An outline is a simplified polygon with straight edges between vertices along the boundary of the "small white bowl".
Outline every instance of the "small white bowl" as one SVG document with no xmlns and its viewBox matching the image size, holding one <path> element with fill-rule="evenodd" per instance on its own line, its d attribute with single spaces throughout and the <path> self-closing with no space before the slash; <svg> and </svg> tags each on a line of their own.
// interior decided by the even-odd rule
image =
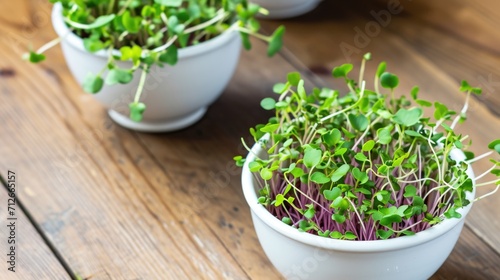
<svg viewBox="0 0 500 280">
<path fill-rule="evenodd" d="M 460 219 L 447 219 L 437 225 L 414 235 L 385 240 L 367 241 L 352 241 L 327 238 L 305 233 L 285 224 L 275 217 L 263 206 L 257 202 L 258 183 L 248 168 L 248 164 L 254 160 L 256 155 L 265 156 L 265 151 L 256 143 L 252 148 L 246 159 L 242 172 L 242 186 L 245 199 L 250 207 L 253 222 L 259 240 L 264 251 L 272 263 L 283 275 L 287 279 L 313 279 L 317 280 L 338 279 L 361 280 L 418 280 L 427 279 L 433 275 L 445 261 L 456 244 L 464 224 L 465 218 L 472 207 L 472 203 L 458 211 L 463 215 Z M 474 180 L 473 170 L 469 168 L 467 174 Z M 468 198 L 472 201 L 475 193 L 469 193 Z"/>
<path fill-rule="evenodd" d="M 128 118 L 129 113 L 128 104 L 133 101 L 139 81 L 141 70 L 137 70 L 132 81 L 127 84 L 119 84 L 111 86 L 105 85 L 101 91 L 93 96 L 108 108 L 110 117 L 119 124 L 130 129 L 147 132 L 160 132 L 178 130 L 193 124 L 203 116 L 207 109 L 221 94 L 234 74 L 239 59 L 241 48 L 241 40 L 238 32 L 232 31 L 222 34 L 210 40 L 197 45 L 179 49 L 177 65 L 172 66 L 166 65 L 162 68 L 155 65 L 151 67 L 141 99 L 147 106 L 142 122 L 134 122 Z M 98 73 L 105 67 L 108 61 L 108 54 L 104 51 L 93 53 L 87 52 L 83 45 L 83 40 L 69 30 L 62 17 L 62 7 L 59 2 L 53 6 L 52 17 L 53 26 L 59 37 L 63 38 L 61 45 L 68 66 L 75 79 L 82 84 L 88 72 Z M 118 61 L 118 66 L 124 68 L 131 68 L 133 62 L 127 61 Z"/>
</svg>

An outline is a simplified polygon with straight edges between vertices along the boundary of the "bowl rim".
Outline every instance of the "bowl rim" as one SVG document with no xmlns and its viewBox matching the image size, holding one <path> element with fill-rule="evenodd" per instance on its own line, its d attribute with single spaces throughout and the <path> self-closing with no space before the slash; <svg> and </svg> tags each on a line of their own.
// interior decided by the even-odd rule
<svg viewBox="0 0 500 280">
<path fill-rule="evenodd" d="M 440 223 L 433 226 L 412 236 L 404 236 L 391 239 L 383 240 L 357 241 L 353 240 L 341 240 L 323 237 L 300 231 L 282 222 L 274 216 L 262 205 L 257 202 L 258 200 L 254 175 L 249 169 L 248 164 L 254 160 L 259 155 L 264 153 L 259 140 L 251 149 L 246 158 L 242 171 L 242 188 L 245 199 L 251 210 L 252 214 L 258 218 L 268 226 L 282 235 L 302 243 L 325 249 L 349 252 L 376 252 L 382 250 L 386 251 L 397 250 L 416 246 L 430 241 L 448 232 L 463 223 L 473 204 L 472 201 L 475 195 L 475 186 L 473 192 L 469 192 L 467 196 L 472 202 L 465 207 L 457 210 L 462 216 L 460 219 L 445 219 Z M 468 168 L 467 173 L 474 182 L 475 177 L 472 168 Z M 465 157 L 461 151 L 457 150 L 461 152 L 451 156 L 463 160 Z"/>
</svg>

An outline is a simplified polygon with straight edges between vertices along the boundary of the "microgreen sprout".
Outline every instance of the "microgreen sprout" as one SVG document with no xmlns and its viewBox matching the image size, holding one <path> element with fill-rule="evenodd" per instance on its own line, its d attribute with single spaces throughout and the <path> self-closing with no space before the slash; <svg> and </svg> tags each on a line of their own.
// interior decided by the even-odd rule
<svg viewBox="0 0 500 280">
<path fill-rule="evenodd" d="M 281 221 L 302 231 L 336 239 L 357 240 L 375 240 L 415 234 L 447 218 L 460 218 L 459 209 L 473 202 L 465 195 L 480 186 L 497 185 L 494 190 L 474 200 L 479 200 L 496 192 L 500 186 L 500 161 L 491 158 L 493 166 L 474 180 L 466 172 L 474 161 L 500 154 L 500 139 L 489 143 L 490 152 L 476 157 L 467 150 L 470 144 L 468 137 L 455 132 L 454 127 L 465 120 L 471 94 L 481 94 L 481 90 L 463 82 L 460 88 L 466 94 L 464 108 L 457 114 L 442 103 L 423 100 L 418 97 L 419 87 L 413 87 L 409 98 L 404 95 L 396 99 L 395 92 L 399 84 L 399 78 L 394 74 L 387 72 L 385 62 L 380 63 L 376 73 L 374 90 L 366 88 L 364 77 L 365 65 L 372 55 L 366 54 L 363 59 L 358 83 L 348 77 L 354 65 L 346 64 L 333 68 L 333 77 L 345 79 L 349 92 L 343 96 L 336 90 L 325 88 L 315 88 L 307 94 L 300 73 L 290 73 L 286 83 L 275 85 L 274 90 L 280 96 L 276 99 L 266 98 L 260 103 L 265 110 L 275 110 L 275 115 L 265 124 L 260 124 L 250 130 L 251 135 L 266 151 L 266 157 L 259 157 L 248 165 L 260 183 L 259 202 Z M 434 108 L 433 118 L 424 116 L 424 107 Z M 493 174 L 496 180 L 484 182 L 479 182 L 487 174 Z M 242 156 L 236 156 L 236 162 L 240 167 L 245 162 Z M 465 156 L 463 160 L 450 154 L 458 154 Z"/>
<path fill-rule="evenodd" d="M 283 26 L 278 27 L 271 36 L 266 36 L 259 33 L 260 25 L 255 16 L 259 13 L 266 14 L 266 10 L 245 0 L 129 0 L 125 1 L 111 0 L 92 0 L 88 1 L 66 0 L 49 0 L 53 3 L 61 2 L 65 22 L 75 34 L 82 38 L 85 49 L 92 53 L 103 50 L 108 52 L 108 63 L 99 73 L 89 73 L 85 79 L 82 86 L 85 91 L 91 93 L 98 93 L 104 85 L 125 84 L 129 83 L 138 69 L 147 74 L 152 65 L 175 65 L 178 60 L 178 49 L 197 44 L 211 39 L 225 32 L 240 32 L 244 47 L 249 50 L 251 46 L 250 35 L 258 38 L 268 43 L 267 55 L 273 56 L 280 50 L 285 29 Z M 134 100 L 129 106 L 131 120 L 141 121 L 146 105 L 140 101 L 145 82 L 146 74 L 141 74 L 141 80 Z M 34 64 L 45 60 L 44 52 L 60 42 L 62 38 L 56 38 L 35 51 L 31 50 L 23 57 Z M 119 68 L 116 61 L 132 61 L 132 67 L 125 69 Z M 113 50 L 119 50 L 120 56 L 113 55 Z M 106 78 L 103 77 L 107 70 Z"/>
</svg>

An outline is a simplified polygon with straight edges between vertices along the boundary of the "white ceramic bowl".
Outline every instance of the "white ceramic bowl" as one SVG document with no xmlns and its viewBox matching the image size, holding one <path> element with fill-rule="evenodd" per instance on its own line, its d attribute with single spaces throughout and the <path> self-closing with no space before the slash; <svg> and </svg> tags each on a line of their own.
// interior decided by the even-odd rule
<svg viewBox="0 0 500 280">
<path fill-rule="evenodd" d="M 255 3 L 269 11 L 269 15 L 265 16 L 265 18 L 276 19 L 280 19 L 293 17 L 301 15 L 306 13 L 312 10 L 317 7 L 322 0 L 251 0 L 251 2 Z"/>
<path fill-rule="evenodd" d="M 178 63 L 174 66 L 167 65 L 162 68 L 154 65 L 148 74 L 144 91 L 140 100 L 147 105 L 143 121 L 139 123 L 133 121 L 128 118 L 129 111 L 128 104 L 133 100 L 140 77 L 140 70 L 136 71 L 134 78 L 129 84 L 123 85 L 104 86 L 100 92 L 94 96 L 109 109 L 109 114 L 111 118 L 122 126 L 139 131 L 154 132 L 172 131 L 186 127 L 197 121 L 204 115 L 208 106 L 218 98 L 230 80 L 237 66 L 241 49 L 241 42 L 238 32 L 226 32 L 215 38 L 201 44 L 184 48 L 179 50 Z M 82 40 L 68 29 L 61 14 L 62 8 L 58 2 L 54 7 L 52 13 L 53 26 L 57 34 L 63 38 L 61 45 L 68 66 L 75 79 L 81 84 L 88 72 L 97 73 L 107 64 L 107 52 L 88 53 L 84 48 Z M 119 66 L 124 68 L 133 65 L 128 61 L 118 62 Z"/>
<path fill-rule="evenodd" d="M 257 201 L 257 185 L 253 174 L 249 171 L 248 164 L 255 159 L 255 155 L 264 156 L 265 154 L 259 145 L 254 145 L 246 160 L 242 173 L 242 185 L 245 198 L 250 207 L 253 222 L 259 240 L 264 251 L 274 266 L 288 279 L 304 279 L 325 280 L 329 279 L 370 280 L 418 280 L 427 279 L 433 275 L 445 261 L 457 242 L 464 223 L 465 218 L 471 207 L 472 203 L 459 211 L 462 215 L 462 219 L 446 219 L 441 223 L 414 235 L 387 240 L 365 241 L 351 241 L 330 239 L 299 231 L 285 224 L 273 216 L 261 205 Z M 467 174 L 473 179 L 475 177 L 470 167 Z M 463 158 L 461 153 L 456 153 L 455 159 Z M 474 197 L 474 193 L 469 193 L 469 200 Z"/>
</svg>

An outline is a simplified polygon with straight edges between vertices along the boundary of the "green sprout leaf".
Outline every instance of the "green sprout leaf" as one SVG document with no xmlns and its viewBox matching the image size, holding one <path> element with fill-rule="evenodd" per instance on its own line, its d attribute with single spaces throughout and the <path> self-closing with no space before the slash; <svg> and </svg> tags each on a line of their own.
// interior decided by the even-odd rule
<svg viewBox="0 0 500 280">
<path fill-rule="evenodd" d="M 415 186 L 409 185 L 405 187 L 404 191 L 404 197 L 408 198 L 412 198 L 417 195 L 417 188 Z"/>
<path fill-rule="evenodd" d="M 282 222 L 288 225 L 292 225 L 292 220 L 288 217 L 283 217 L 282 220 Z"/>
<path fill-rule="evenodd" d="M 250 162 L 248 168 L 249 166 L 249 168 L 251 172 L 255 172 L 259 171 L 262 167 L 262 164 L 256 161 L 252 161 L 254 162 Z"/>
<path fill-rule="evenodd" d="M 434 117 L 437 120 L 439 120 L 446 117 L 448 115 L 449 111 L 447 107 L 444 104 L 437 102 L 434 103 L 435 108 Z"/>
<path fill-rule="evenodd" d="M 297 91 L 299 95 L 300 96 L 305 99 L 306 97 L 306 91 L 304 85 L 304 80 L 300 80 L 297 86 Z"/>
<path fill-rule="evenodd" d="M 460 91 L 467 92 L 469 91 L 475 94 L 480 95 L 482 93 L 482 89 L 480 88 L 470 86 L 470 84 L 466 81 L 464 80 L 461 82 Z"/>
<path fill-rule="evenodd" d="M 286 200 L 283 194 L 278 194 L 276 197 L 276 199 L 274 203 L 274 206 L 278 207 L 282 205 L 285 200 L 286 202 Z"/>
<path fill-rule="evenodd" d="M 464 80 L 461 81 L 460 91 L 463 91 L 464 92 L 472 90 L 472 88 L 468 82 Z"/>
<path fill-rule="evenodd" d="M 120 49 L 121 55 L 120 59 L 123 61 L 130 60 L 132 60 L 134 64 L 138 64 L 142 54 L 142 48 L 136 45 L 132 46 L 134 47 L 125 46 L 121 48 Z"/>
<path fill-rule="evenodd" d="M 278 94 L 282 94 L 287 90 L 288 86 L 286 84 L 280 83 L 278 83 L 273 86 L 273 92 Z"/>
<path fill-rule="evenodd" d="M 376 113 L 385 119 L 389 119 L 393 117 L 392 113 L 387 110 L 380 109 L 380 110 L 376 111 L 378 112 Z"/>
<path fill-rule="evenodd" d="M 174 65 L 177 64 L 178 60 L 178 49 L 175 45 L 171 45 L 166 51 L 159 56 L 159 60 L 170 65 Z"/>
<path fill-rule="evenodd" d="M 250 50 L 252 48 L 252 44 L 251 43 L 249 34 L 242 32 L 240 32 L 240 34 L 242 41 L 243 46 L 245 49 L 246 50 Z"/>
<path fill-rule="evenodd" d="M 481 95 L 482 93 L 482 89 L 480 88 L 475 87 L 473 88 L 472 88 L 471 92 L 477 95 Z"/>
<path fill-rule="evenodd" d="M 376 104 L 373 104 L 371 108 L 372 108 L 373 112 L 377 113 L 380 110 L 384 107 L 384 100 L 382 99 L 378 99 L 380 100 L 376 100 L 378 101 L 374 103 Z M 366 93 L 366 90 L 365 91 Z"/>
<path fill-rule="evenodd" d="M 143 118 L 143 114 L 146 108 L 146 106 L 144 103 L 138 102 L 134 102 L 130 104 L 129 103 L 130 115 L 130 119 L 137 122 L 141 122 Z"/>
<path fill-rule="evenodd" d="M 305 220 L 301 220 L 298 225 L 298 227 L 300 231 L 304 231 L 304 232 L 308 231 L 314 227 L 309 222 Z"/>
<path fill-rule="evenodd" d="M 97 18 L 93 23 L 89 24 L 84 24 L 72 21 L 68 18 L 64 19 L 66 23 L 75 28 L 86 30 L 94 29 L 99 28 L 111 22 L 115 18 L 115 14 L 111 14 L 109 15 L 104 15 Z"/>
<path fill-rule="evenodd" d="M 423 116 L 423 112 L 421 108 L 414 108 L 409 110 L 402 108 L 398 110 L 398 112 L 394 115 L 393 120 L 394 122 L 404 126 L 409 127 L 419 122 L 420 118 Z"/>
<path fill-rule="evenodd" d="M 266 181 L 271 179 L 273 174 L 272 171 L 269 170 L 269 168 L 265 167 L 260 170 L 260 175 L 263 180 L 267 180 Z"/>
<path fill-rule="evenodd" d="M 353 232 L 347 231 L 344 236 L 345 239 L 348 240 L 353 240 L 357 239 L 357 237 Z"/>
<path fill-rule="evenodd" d="M 271 37 L 268 48 L 267 53 L 269 57 L 273 56 L 282 48 L 283 44 L 283 38 L 285 31 L 285 27 L 283 26 L 279 26 L 274 32 Z"/>
<path fill-rule="evenodd" d="M 341 138 L 341 132 L 337 129 L 335 128 L 330 131 L 329 131 L 322 135 L 322 139 L 324 143 L 332 147 L 336 145 Z"/>
<path fill-rule="evenodd" d="M 406 214 L 403 213 L 408 209 L 408 205 L 403 205 L 399 207 L 393 206 L 386 208 L 381 208 L 379 211 L 378 215 L 377 220 L 380 219 L 379 221 L 381 225 L 383 225 L 387 227 L 391 227 L 393 223 L 399 223 L 402 221 L 402 217 Z"/>
<path fill-rule="evenodd" d="M 380 220 L 380 224 L 385 226 L 389 227 L 394 223 L 398 223 L 402 221 L 402 217 L 396 214 L 392 214 L 390 215 L 385 216 Z"/>
<path fill-rule="evenodd" d="M 262 8 L 258 5 L 253 3 L 249 3 L 248 6 L 247 10 L 249 14 L 254 15 L 256 15 L 259 11 Z"/>
<path fill-rule="evenodd" d="M 390 166 L 394 167 L 397 167 L 401 165 L 402 163 L 406 158 L 406 156 L 402 156 L 400 157 L 396 157 L 393 161 L 392 165 Z"/>
<path fill-rule="evenodd" d="M 292 72 L 287 75 L 287 79 L 290 84 L 291 85 L 297 87 L 301 79 L 301 76 L 299 72 Z"/>
<path fill-rule="evenodd" d="M 425 140 L 425 137 L 424 137 L 419 133 L 413 130 L 406 130 L 403 132 L 407 135 L 414 137 L 424 138 Z"/>
<path fill-rule="evenodd" d="M 260 104 L 263 109 L 268 110 L 273 110 L 275 107 L 276 101 L 272 98 L 268 98 L 270 97 L 263 99 Z"/>
<path fill-rule="evenodd" d="M 393 235 L 395 233 L 391 230 L 377 230 L 376 232 L 377 236 L 384 240 L 387 239 Z"/>
<path fill-rule="evenodd" d="M 444 213 L 445 217 L 449 219 L 453 218 L 457 218 L 458 219 L 462 217 L 462 215 L 455 210 L 458 210 L 454 207 L 450 207 L 450 209 Z"/>
<path fill-rule="evenodd" d="M 344 164 L 338 168 L 332 175 L 331 177 L 331 181 L 336 182 L 338 181 L 348 173 L 350 169 L 350 167 L 348 164 Z"/>
<path fill-rule="evenodd" d="M 84 46 L 86 50 L 92 53 L 94 53 L 104 48 L 104 43 L 102 42 L 97 38 L 89 37 L 91 38 L 84 38 L 83 41 Z"/>
<path fill-rule="evenodd" d="M 428 101 L 420 99 L 415 100 L 416 103 L 421 106 L 426 107 L 431 107 L 432 105 L 432 103 Z"/>
<path fill-rule="evenodd" d="M 30 51 L 28 55 L 27 54 L 27 59 L 32 63 L 37 63 L 41 62 L 45 60 L 46 56 L 42 54 L 39 54 L 33 51 Z"/>
<path fill-rule="evenodd" d="M 310 180 L 318 184 L 324 184 L 330 182 L 330 178 L 326 176 L 323 172 L 314 172 L 311 176 Z"/>
<path fill-rule="evenodd" d="M 324 232 L 320 230 L 318 230 L 318 235 L 322 237 L 329 237 L 330 233 L 330 232 L 331 231 L 327 230 Z"/>
<path fill-rule="evenodd" d="M 336 156 L 340 156 L 344 155 L 347 151 L 348 149 L 344 147 L 342 148 L 336 149 L 334 155 Z"/>
<path fill-rule="evenodd" d="M 346 221 L 346 217 L 344 215 L 338 214 L 333 214 L 332 217 L 333 220 L 340 224 L 344 223 Z"/>
<path fill-rule="evenodd" d="M 362 147 L 362 151 L 367 152 L 371 151 L 374 147 L 376 143 L 375 142 L 374 140 L 368 140 L 368 141 L 364 143 Z"/>
<path fill-rule="evenodd" d="M 362 162 L 370 160 L 362 153 L 356 153 L 355 158 L 355 159 L 360 161 Z"/>
<path fill-rule="evenodd" d="M 488 148 L 492 150 L 494 150 L 500 154 L 500 139 L 497 139 L 493 141 L 488 144 Z"/>
<path fill-rule="evenodd" d="M 154 2 L 163 6 L 172 7 L 180 7 L 182 4 L 183 0 L 154 0 Z"/>
<path fill-rule="evenodd" d="M 380 76 L 380 80 L 382 87 L 392 89 L 396 88 L 399 84 L 399 78 L 395 75 L 391 73 L 387 72 L 385 72 Z"/>
<path fill-rule="evenodd" d="M 126 84 L 130 82 L 132 80 L 133 76 L 130 72 L 129 70 L 126 70 L 118 68 L 112 68 L 108 73 L 106 77 L 106 84 L 110 85 L 119 84 Z"/>
<path fill-rule="evenodd" d="M 377 69 L 376 76 L 376 77 L 380 78 L 385 71 L 386 69 L 386 62 L 381 62 L 378 67 Z"/>
<path fill-rule="evenodd" d="M 387 128 L 381 128 L 377 130 L 378 143 L 383 144 L 385 145 L 390 143 L 392 140 L 392 135 L 391 133 L 392 129 L 385 127 Z"/>
<path fill-rule="evenodd" d="M 322 156 L 322 152 L 321 150 L 309 147 L 309 148 L 306 149 L 304 153 L 304 164 L 307 168 L 311 168 L 315 166 L 320 163 Z"/>
<path fill-rule="evenodd" d="M 354 128 L 359 131 L 365 131 L 369 124 L 369 121 L 367 117 L 361 114 L 359 115 L 349 114 L 348 117 L 350 122 L 353 127 Z"/>
<path fill-rule="evenodd" d="M 299 178 L 305 174 L 304 170 L 300 168 L 297 167 L 293 169 L 290 172 L 295 178 Z"/>
<path fill-rule="evenodd" d="M 365 184 L 369 179 L 368 174 L 367 176 L 366 172 L 361 171 L 359 168 L 355 167 L 352 170 L 352 174 L 355 179 L 361 184 Z"/>
<path fill-rule="evenodd" d="M 331 190 L 325 190 L 323 193 L 323 194 L 327 200 L 332 201 L 334 200 L 341 195 L 341 189 L 339 187 L 335 187 Z"/>
<path fill-rule="evenodd" d="M 141 17 L 137 17 L 131 16 L 130 11 L 127 10 L 122 16 L 122 23 L 125 28 L 129 33 L 134 34 L 138 33 L 141 27 Z"/>
<path fill-rule="evenodd" d="M 269 124 L 265 125 L 266 126 L 260 128 L 260 132 L 261 131 L 265 133 L 272 133 L 276 131 L 279 127 L 279 124 Z"/>
<path fill-rule="evenodd" d="M 347 78 L 348 73 L 353 69 L 353 65 L 351 64 L 344 64 L 340 66 L 334 68 L 332 72 L 333 77 L 338 78 L 342 77 Z"/>
<path fill-rule="evenodd" d="M 235 165 L 239 167 L 243 167 L 244 163 L 245 163 L 245 159 L 241 156 L 236 156 L 234 157 L 233 158 L 234 162 L 235 160 Z"/>
<path fill-rule="evenodd" d="M 418 98 L 419 87 L 418 86 L 414 86 L 411 91 L 411 93 L 410 93 L 413 99 L 415 100 L 419 99 Z"/>
<path fill-rule="evenodd" d="M 85 78 L 82 86 L 85 92 L 94 94 L 98 92 L 102 89 L 104 82 L 104 81 L 100 76 L 92 74 L 93 73 L 88 73 Z"/>
<path fill-rule="evenodd" d="M 315 213 L 314 207 L 313 209 L 311 204 L 311 207 L 308 208 L 307 211 L 304 212 L 304 217 L 308 219 L 312 219 L 314 217 Z"/>
</svg>

